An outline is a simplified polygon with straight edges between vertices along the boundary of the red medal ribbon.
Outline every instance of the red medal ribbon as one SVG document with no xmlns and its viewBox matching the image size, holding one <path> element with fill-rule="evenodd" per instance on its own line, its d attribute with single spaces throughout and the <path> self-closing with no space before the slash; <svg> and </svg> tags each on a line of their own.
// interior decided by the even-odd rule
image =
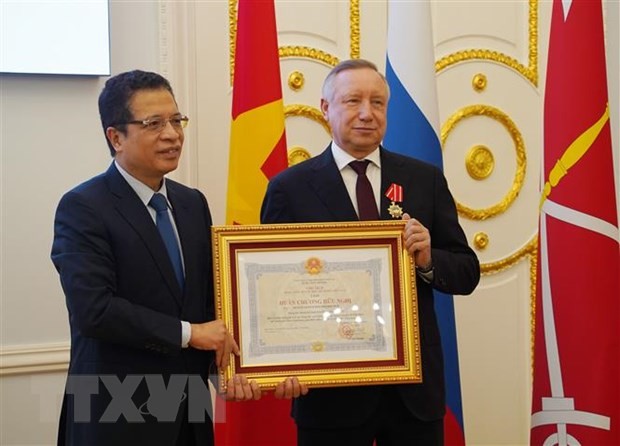
<svg viewBox="0 0 620 446">
<path fill-rule="evenodd" d="M 402 202 L 403 200 L 403 187 L 395 183 L 392 183 L 386 192 L 385 195 L 389 199 L 394 202 Z"/>
</svg>

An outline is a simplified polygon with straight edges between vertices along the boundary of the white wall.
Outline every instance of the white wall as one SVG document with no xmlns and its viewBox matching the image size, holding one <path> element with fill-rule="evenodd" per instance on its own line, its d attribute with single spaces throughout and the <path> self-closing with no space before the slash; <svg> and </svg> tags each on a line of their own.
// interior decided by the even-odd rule
<svg viewBox="0 0 620 446">
<path fill-rule="evenodd" d="M 614 150 L 616 189 L 616 202 L 618 209 L 618 221 L 620 224 L 620 2 L 616 0 L 606 0 L 604 3 L 605 27 L 607 58 L 607 71 L 610 106 L 610 119 L 612 134 L 612 145 Z"/>
<path fill-rule="evenodd" d="M 62 194 L 75 185 L 106 169 L 111 160 L 98 118 L 97 99 L 106 78 L 69 76 L 0 75 L 0 148 L 1 152 L 0 263 L 0 344 L 3 376 L 0 380 L 2 400 L 0 408 L 0 445 L 51 444 L 55 442 L 58 406 L 55 395 L 61 395 L 65 372 L 25 375 L 5 375 L 12 362 L 35 361 L 62 364 L 69 338 L 66 308 L 58 277 L 49 257 L 53 230 L 53 219 L 55 208 Z M 157 70 L 159 65 L 158 2 L 110 1 L 112 73 L 135 69 Z"/>
</svg>

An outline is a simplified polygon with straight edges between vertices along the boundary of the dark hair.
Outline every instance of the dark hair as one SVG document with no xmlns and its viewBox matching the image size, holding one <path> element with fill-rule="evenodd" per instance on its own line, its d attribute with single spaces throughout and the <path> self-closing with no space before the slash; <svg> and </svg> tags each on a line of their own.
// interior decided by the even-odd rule
<svg viewBox="0 0 620 446">
<path fill-rule="evenodd" d="M 167 79 L 157 73 L 138 70 L 134 70 L 116 75 L 107 80 L 103 89 L 99 96 L 98 105 L 104 136 L 108 127 L 114 127 L 123 134 L 126 134 L 126 125 L 121 124 L 135 119 L 132 114 L 129 108 L 129 102 L 137 91 L 144 90 L 155 90 L 164 89 L 170 92 L 174 99 L 174 94 L 171 86 Z M 106 135 L 106 140 L 113 158 L 116 152 Z"/>
<path fill-rule="evenodd" d="M 371 61 L 363 59 L 351 59 L 342 61 L 332 68 L 325 79 L 323 84 L 322 93 L 323 98 L 329 101 L 333 100 L 334 88 L 334 78 L 340 73 L 344 71 L 359 69 L 370 69 L 376 72 L 382 78 L 386 85 L 388 98 L 390 94 L 389 86 L 385 77 L 382 73 L 380 73 L 376 65 Z"/>
</svg>

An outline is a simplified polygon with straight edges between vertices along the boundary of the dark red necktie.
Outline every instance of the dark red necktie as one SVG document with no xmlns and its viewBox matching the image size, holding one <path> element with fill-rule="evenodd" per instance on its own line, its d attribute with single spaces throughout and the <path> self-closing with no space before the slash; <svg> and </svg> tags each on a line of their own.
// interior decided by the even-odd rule
<svg viewBox="0 0 620 446">
<path fill-rule="evenodd" d="M 356 185 L 356 193 L 357 199 L 359 220 L 379 220 L 379 215 L 371 184 L 366 175 L 366 170 L 370 160 L 363 160 L 361 161 L 352 161 L 349 164 L 358 175 Z"/>
</svg>

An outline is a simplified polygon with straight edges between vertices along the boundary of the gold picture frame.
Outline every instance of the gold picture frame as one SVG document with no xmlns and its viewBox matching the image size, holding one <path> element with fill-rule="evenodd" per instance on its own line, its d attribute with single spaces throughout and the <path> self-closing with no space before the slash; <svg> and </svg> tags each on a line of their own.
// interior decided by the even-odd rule
<svg viewBox="0 0 620 446">
<path fill-rule="evenodd" d="M 228 367 L 221 371 L 219 391 L 226 391 L 226 383 L 234 374 L 242 374 L 256 381 L 262 389 L 271 389 L 287 377 L 294 376 L 310 387 L 325 387 L 380 384 L 419 383 L 422 379 L 416 282 L 413 260 L 406 250 L 402 239 L 403 221 L 376 221 L 365 222 L 213 226 L 212 231 L 215 291 L 217 317 L 223 320 L 239 345 L 241 354 L 232 358 Z"/>
</svg>

